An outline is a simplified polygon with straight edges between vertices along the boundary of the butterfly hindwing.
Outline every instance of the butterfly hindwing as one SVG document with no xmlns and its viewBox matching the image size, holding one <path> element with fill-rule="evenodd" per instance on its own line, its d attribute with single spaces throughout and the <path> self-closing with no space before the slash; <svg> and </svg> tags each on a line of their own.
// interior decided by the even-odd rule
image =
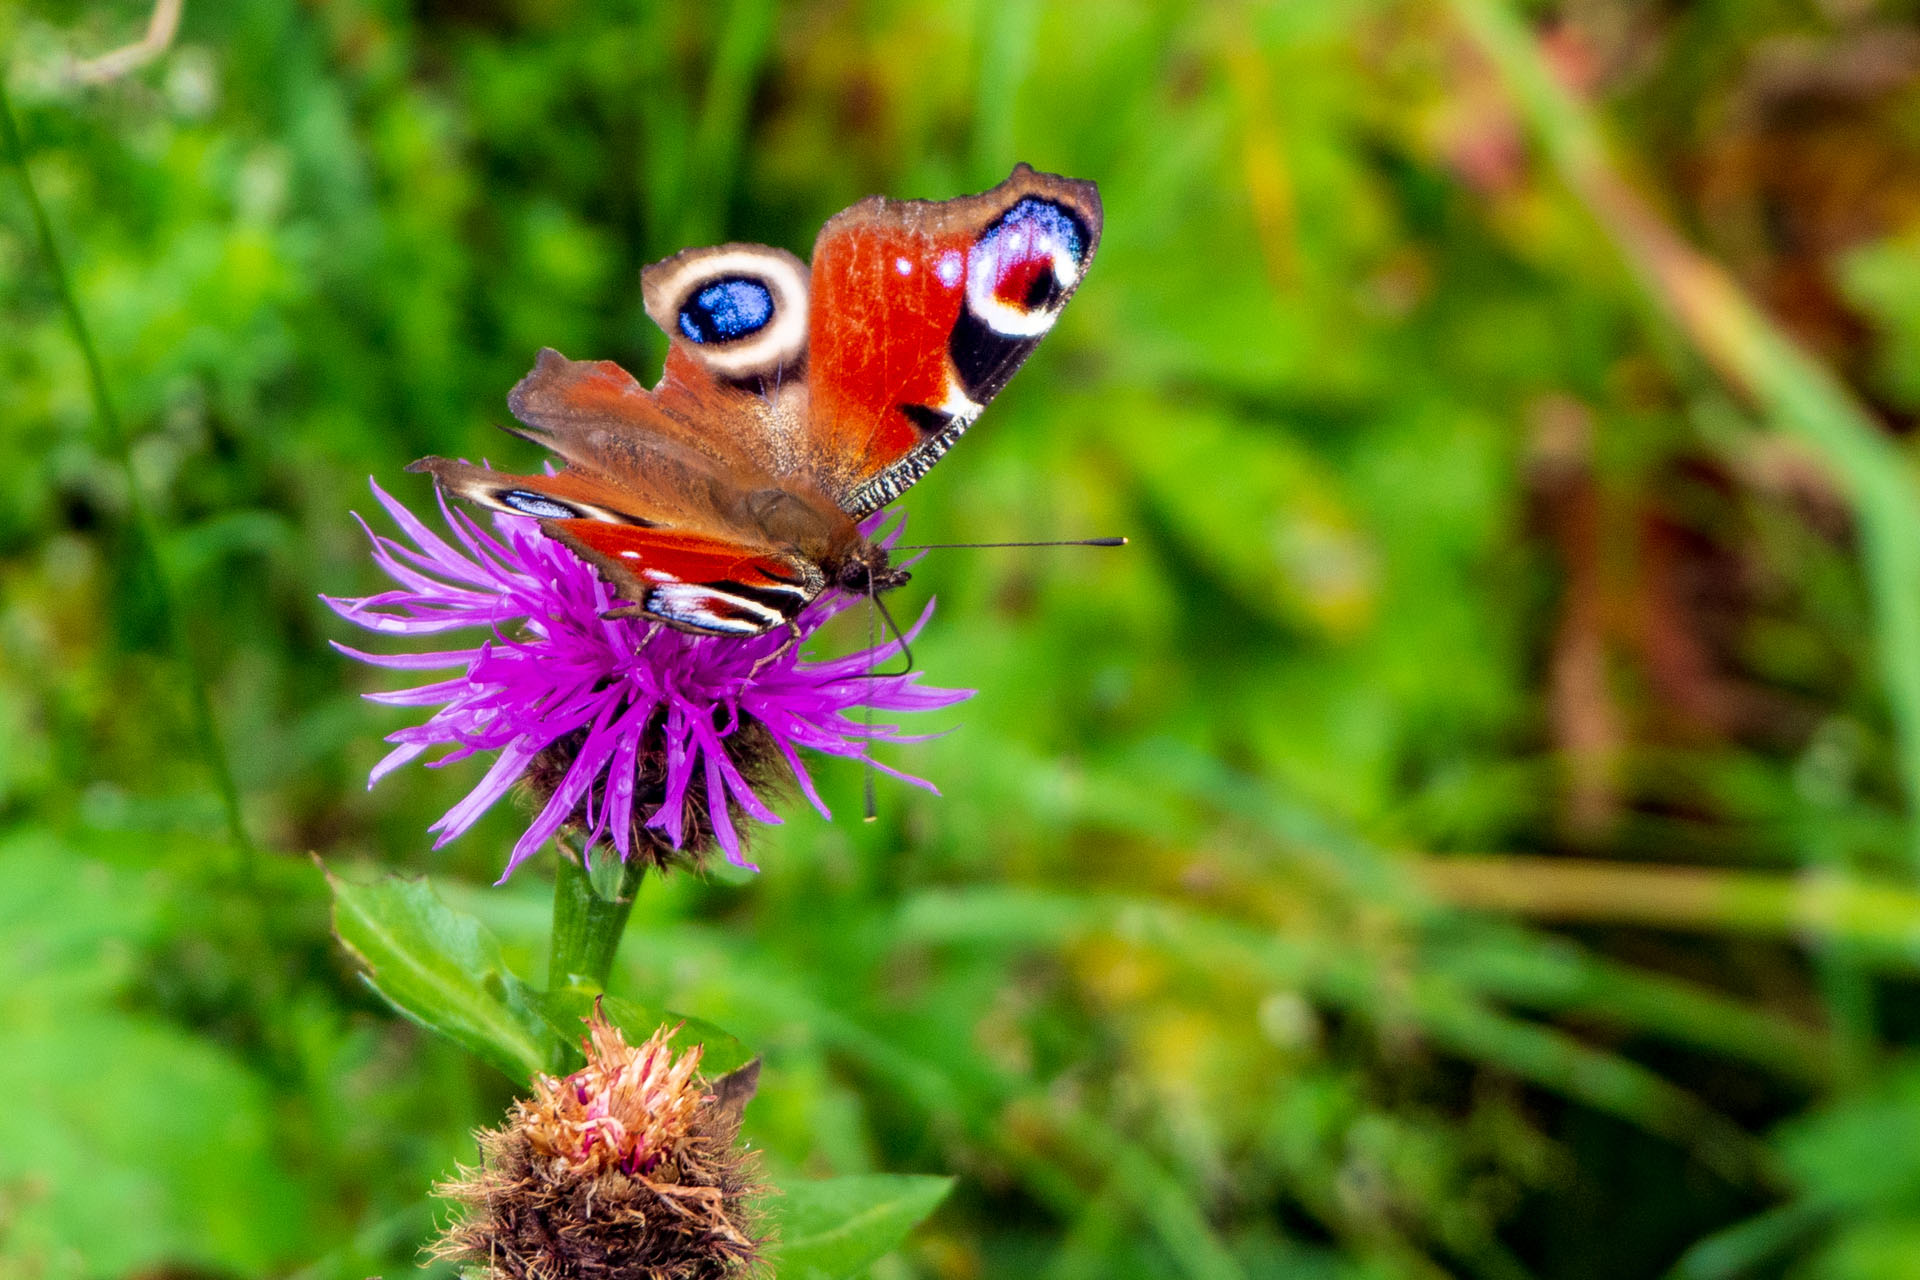
<svg viewBox="0 0 1920 1280">
<path fill-rule="evenodd" d="M 792 620 L 825 586 L 818 568 L 803 558 L 684 532 L 609 523 L 591 519 L 560 519 L 544 525 L 548 533 L 595 566 L 622 599 L 631 603 L 609 611 L 609 617 L 648 616 L 695 633 L 738 636 L 756 635 Z"/>
<path fill-rule="evenodd" d="M 539 520 L 543 531 L 592 564 L 624 603 L 607 616 L 649 616 L 687 631 L 718 635 L 755 635 L 790 621 L 825 587 L 820 569 L 806 557 L 766 545 L 674 527 L 632 512 L 633 495 L 607 479 L 572 470 L 549 476 L 515 475 L 438 458 L 425 458 L 411 468 L 431 473 L 444 492 L 494 509 Z"/>
<path fill-rule="evenodd" d="M 739 431 L 730 431 L 724 407 L 685 403 L 706 388 L 706 378 L 694 370 L 695 392 L 676 386 L 677 398 L 663 398 L 659 390 L 649 390 L 613 361 L 575 361 L 545 348 L 532 371 L 509 392 L 508 406 L 525 428 L 513 432 L 550 448 L 572 467 L 619 479 L 656 503 L 711 481 L 755 472 Z"/>
<path fill-rule="evenodd" d="M 928 470 L 998 393 L 1050 328 L 1084 275 L 1098 244 L 1103 217 L 1095 184 L 1036 172 L 1020 164 L 1006 181 L 986 193 L 941 202 L 866 200 L 837 215 L 823 227 L 813 253 L 808 341 L 809 426 L 826 488 L 849 514 L 859 517 L 891 501 Z"/>
</svg>

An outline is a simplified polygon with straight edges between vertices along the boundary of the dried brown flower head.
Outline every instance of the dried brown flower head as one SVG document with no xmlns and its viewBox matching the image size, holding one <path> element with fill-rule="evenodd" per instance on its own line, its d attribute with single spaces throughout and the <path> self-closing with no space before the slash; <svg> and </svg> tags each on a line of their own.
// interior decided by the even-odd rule
<svg viewBox="0 0 1920 1280">
<path fill-rule="evenodd" d="M 670 1044 L 675 1028 L 662 1028 L 636 1047 L 596 1012 L 583 1043 L 587 1066 L 564 1078 L 537 1076 L 532 1096 L 517 1103 L 505 1126 L 478 1134 L 482 1163 L 436 1189 L 466 1210 L 431 1249 L 432 1256 L 476 1265 L 482 1275 L 519 1280 L 716 1280 L 740 1274 L 756 1263 L 760 1242 L 748 1204 L 757 1191 L 752 1157 L 737 1145 L 741 1113 L 757 1082 L 758 1062 L 710 1082 L 699 1075 L 700 1045 L 675 1055 Z"/>
</svg>

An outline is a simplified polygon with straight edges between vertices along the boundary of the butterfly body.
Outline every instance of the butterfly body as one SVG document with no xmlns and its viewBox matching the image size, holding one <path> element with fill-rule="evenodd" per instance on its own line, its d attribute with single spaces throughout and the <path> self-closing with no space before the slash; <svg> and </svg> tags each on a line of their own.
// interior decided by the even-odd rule
<svg viewBox="0 0 1920 1280">
<path fill-rule="evenodd" d="M 991 192 L 939 202 L 868 199 L 833 217 L 821 231 L 810 268 L 786 251 L 743 243 L 688 250 L 647 268 L 641 279 L 646 310 L 671 339 L 661 381 L 649 390 L 614 362 L 578 362 L 547 349 L 509 397 L 519 434 L 552 450 L 566 465 L 556 475 L 512 475 L 436 457 L 414 463 L 450 494 L 540 521 L 542 529 L 593 564 L 623 602 L 612 616 L 646 616 L 698 634 L 751 636 L 786 624 L 827 588 L 874 595 L 908 580 L 859 529 L 860 520 L 899 496 L 951 447 L 1047 332 L 1084 274 L 1099 240 L 1102 213 L 1094 185 L 1021 167 Z"/>
</svg>

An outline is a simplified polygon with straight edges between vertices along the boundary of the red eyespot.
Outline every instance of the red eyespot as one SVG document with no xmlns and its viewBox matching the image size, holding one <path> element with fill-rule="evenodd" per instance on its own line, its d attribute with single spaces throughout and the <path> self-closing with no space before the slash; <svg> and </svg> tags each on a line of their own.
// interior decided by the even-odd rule
<svg viewBox="0 0 1920 1280">
<path fill-rule="evenodd" d="M 1042 251 L 1011 261 L 1004 261 L 994 287 L 994 296 L 997 300 L 1024 311 L 1045 303 L 1053 288 L 1053 262 L 1051 256 Z"/>
</svg>

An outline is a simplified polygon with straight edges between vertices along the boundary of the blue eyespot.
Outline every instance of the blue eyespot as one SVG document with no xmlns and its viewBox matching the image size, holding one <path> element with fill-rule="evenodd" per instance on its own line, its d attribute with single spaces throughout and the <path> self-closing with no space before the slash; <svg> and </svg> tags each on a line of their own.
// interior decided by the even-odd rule
<svg viewBox="0 0 1920 1280">
<path fill-rule="evenodd" d="M 765 327 L 772 319 L 774 308 L 771 292 L 764 283 L 748 277 L 729 277 L 714 281 L 701 288 L 682 304 L 678 316 L 678 325 L 683 335 L 695 344 L 725 343 L 748 337 Z"/>
<path fill-rule="evenodd" d="M 501 491 L 497 495 L 498 499 L 506 505 L 524 514 L 543 519 L 562 519 L 577 518 L 582 514 L 571 507 L 527 490 L 514 489 Z"/>
<path fill-rule="evenodd" d="M 1007 210 L 982 240 L 1002 234 L 1009 227 L 1026 232 L 1035 246 L 1058 246 L 1064 248 L 1068 256 L 1077 263 L 1082 260 L 1087 242 L 1086 232 L 1079 219 L 1057 203 L 1036 197 L 1025 197 Z"/>
</svg>

